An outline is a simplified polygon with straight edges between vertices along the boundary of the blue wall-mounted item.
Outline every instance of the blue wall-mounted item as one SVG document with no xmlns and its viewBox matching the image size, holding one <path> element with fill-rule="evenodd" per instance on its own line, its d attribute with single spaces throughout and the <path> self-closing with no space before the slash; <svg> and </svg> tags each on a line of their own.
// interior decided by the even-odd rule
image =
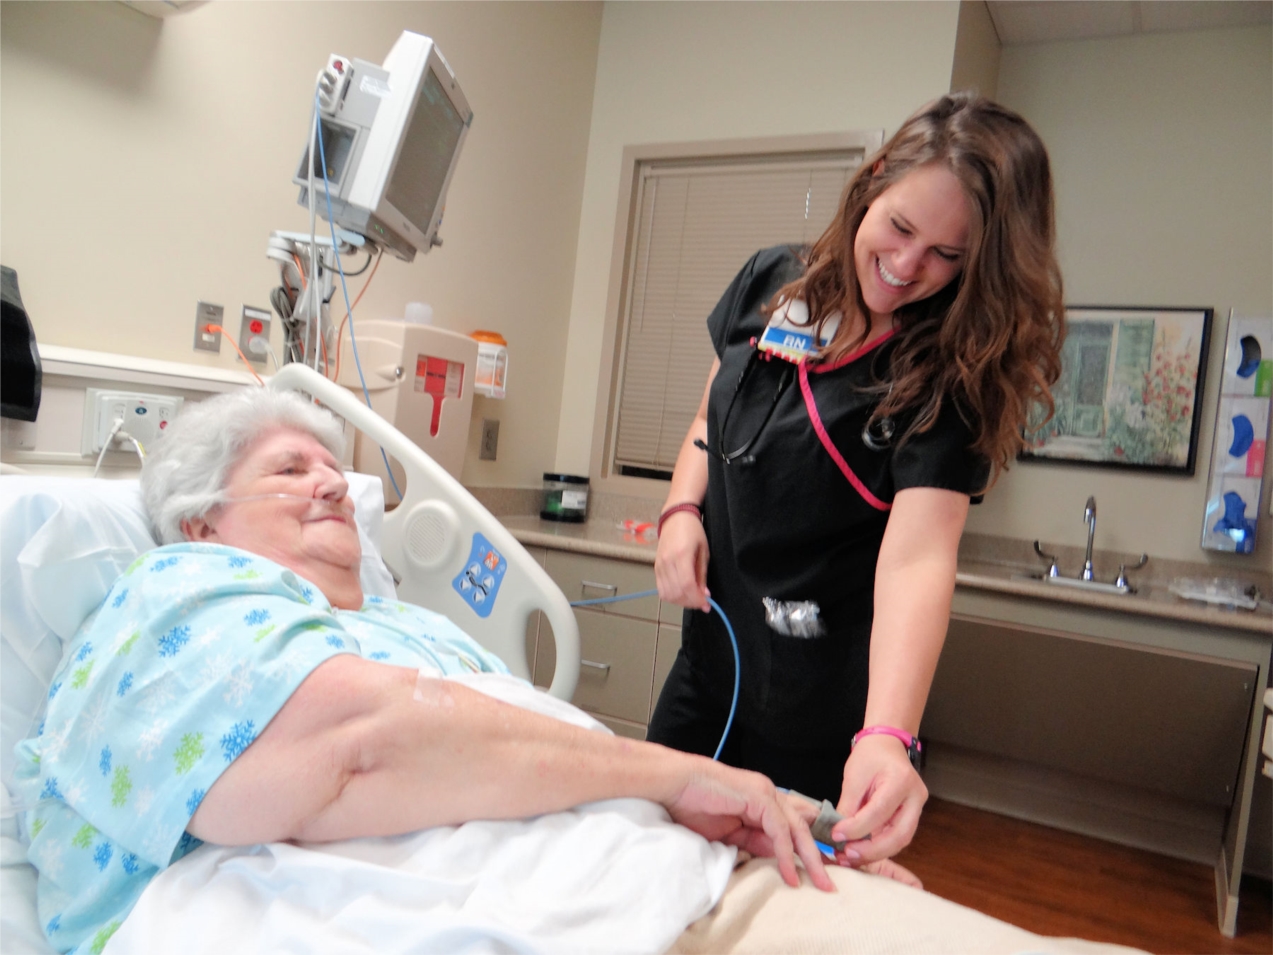
<svg viewBox="0 0 1273 955">
<path fill-rule="evenodd" d="M 1273 317 L 1242 316 L 1231 311 L 1227 331 L 1224 363 L 1201 540 L 1204 549 L 1246 554 L 1254 552 L 1262 511 L 1263 476 L 1270 422 L 1270 401 L 1273 396 Z"/>
</svg>

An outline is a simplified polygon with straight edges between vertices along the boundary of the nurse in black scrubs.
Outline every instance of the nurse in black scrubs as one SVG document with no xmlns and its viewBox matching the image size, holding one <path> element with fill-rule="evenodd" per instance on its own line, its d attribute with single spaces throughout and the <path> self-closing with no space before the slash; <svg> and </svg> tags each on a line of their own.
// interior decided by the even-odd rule
<svg viewBox="0 0 1273 955">
<path fill-rule="evenodd" d="M 1062 283 L 1054 254 L 1053 198 L 1047 153 L 1034 131 L 1017 114 L 972 94 L 953 94 L 923 108 L 851 179 L 834 222 L 812 247 L 764 249 L 745 264 L 707 320 L 717 354 L 697 416 L 680 451 L 661 521 L 656 573 L 661 598 L 686 607 L 682 646 L 651 719 L 648 739 L 693 752 L 714 755 L 729 715 L 736 666 L 726 629 L 707 601 L 715 598 L 736 628 L 742 687 L 722 760 L 768 774 L 777 784 L 835 804 L 845 817 L 833 834 L 847 841 L 838 861 L 856 866 L 889 857 L 909 843 L 928 793 L 916 770 L 920 721 L 944 637 L 955 579 L 957 549 L 969 506 L 1018 451 L 1031 404 L 1050 406 L 1063 330 Z"/>
</svg>

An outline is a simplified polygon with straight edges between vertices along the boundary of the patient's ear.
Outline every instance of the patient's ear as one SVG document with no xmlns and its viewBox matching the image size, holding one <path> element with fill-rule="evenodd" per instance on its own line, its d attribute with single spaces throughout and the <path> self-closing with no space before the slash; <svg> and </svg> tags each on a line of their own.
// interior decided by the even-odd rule
<svg viewBox="0 0 1273 955">
<path fill-rule="evenodd" d="M 193 542 L 219 542 L 219 536 L 212 524 L 202 517 L 183 519 L 180 525 L 180 529 L 187 540 Z"/>
</svg>

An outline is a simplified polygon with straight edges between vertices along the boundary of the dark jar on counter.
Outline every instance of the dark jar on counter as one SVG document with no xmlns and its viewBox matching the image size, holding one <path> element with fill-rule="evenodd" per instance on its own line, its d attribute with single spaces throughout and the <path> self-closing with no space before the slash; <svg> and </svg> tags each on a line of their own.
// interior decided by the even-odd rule
<svg viewBox="0 0 1273 955">
<path fill-rule="evenodd" d="M 543 473 L 544 501 L 540 515 L 541 519 L 555 521 L 580 523 L 586 521 L 589 490 L 589 478 L 584 476 L 549 473 Z"/>
</svg>

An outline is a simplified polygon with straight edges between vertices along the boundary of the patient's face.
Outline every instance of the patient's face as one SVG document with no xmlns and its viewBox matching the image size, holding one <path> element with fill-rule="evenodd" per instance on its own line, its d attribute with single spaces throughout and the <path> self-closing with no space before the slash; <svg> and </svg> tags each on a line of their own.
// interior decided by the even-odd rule
<svg viewBox="0 0 1273 955">
<path fill-rule="evenodd" d="M 225 494 L 230 499 L 283 494 L 294 497 L 266 497 L 254 500 L 233 500 L 214 509 L 203 521 L 191 522 L 186 534 L 194 540 L 226 544 L 267 557 L 317 584 L 334 606 L 361 607 L 362 595 L 358 580 L 361 552 L 354 516 L 354 507 L 340 465 L 326 448 L 310 434 L 282 428 L 266 434 L 249 447 L 230 472 Z"/>
</svg>

